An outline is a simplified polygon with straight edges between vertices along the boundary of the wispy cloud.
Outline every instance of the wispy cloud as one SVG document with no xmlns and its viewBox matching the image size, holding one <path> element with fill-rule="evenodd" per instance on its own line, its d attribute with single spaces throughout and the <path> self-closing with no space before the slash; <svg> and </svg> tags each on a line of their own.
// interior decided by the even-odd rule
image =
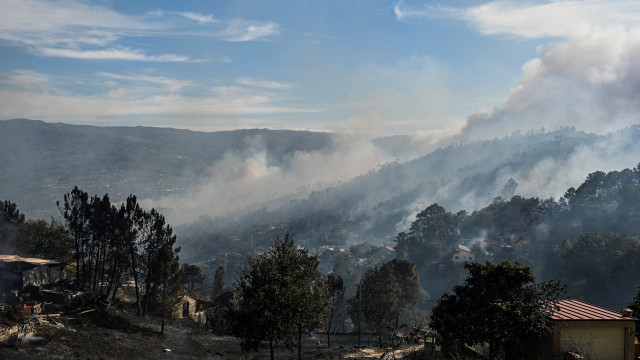
<svg viewBox="0 0 640 360">
<path fill-rule="evenodd" d="M 183 80 L 163 76 L 141 75 L 129 75 L 101 72 L 96 75 L 106 78 L 119 81 L 130 86 L 134 85 L 148 88 L 148 84 L 160 87 L 160 89 L 172 92 L 177 92 L 189 86 L 193 86 L 197 85 L 193 81 Z"/>
<path fill-rule="evenodd" d="M 237 80 L 237 83 L 247 86 L 266 88 L 268 89 L 283 90 L 290 89 L 299 85 L 294 83 L 290 83 L 274 81 L 259 80 L 250 78 L 242 78 Z"/>
<path fill-rule="evenodd" d="M 610 1 L 598 0 L 584 1 L 562 0 L 542 3 L 495 1 L 473 7 L 461 8 L 434 6 L 411 7 L 400 1 L 394 7 L 394 13 L 398 21 L 414 19 L 443 18 L 451 18 L 463 20 L 467 22 L 481 33 L 487 35 L 501 35 L 516 36 L 530 39 L 548 37 L 564 37 L 577 28 L 586 26 L 597 27 L 621 26 L 629 28 L 637 27 L 640 20 L 640 2 L 627 0 L 619 1 Z"/>
<path fill-rule="evenodd" d="M 193 12 L 178 12 L 178 14 L 182 16 L 191 20 L 193 20 L 201 24 L 208 24 L 218 22 L 218 20 L 214 18 L 212 14 L 204 14 Z"/>
<path fill-rule="evenodd" d="M 253 21 L 241 19 L 233 19 L 228 22 L 226 28 L 216 33 L 216 35 L 225 40 L 236 42 L 248 41 L 263 40 L 271 36 L 279 34 L 279 24 L 269 21 L 264 22 L 258 21 Z"/>
<path fill-rule="evenodd" d="M 207 123 L 215 123 L 217 118 L 242 117 L 257 117 L 274 114 L 289 114 L 317 112 L 321 110 L 302 106 L 286 105 L 288 98 L 279 89 L 259 88 L 248 86 L 215 85 L 150 74 L 118 74 L 103 72 L 97 73 L 97 79 L 103 79 L 101 86 L 105 87 L 104 91 L 91 95 L 71 94 L 55 85 L 63 81 L 48 75 L 26 70 L 17 70 L 7 73 L 0 73 L 0 118 L 25 117 L 46 120 L 63 120 L 71 122 L 117 121 L 117 117 L 136 116 L 156 116 L 178 120 L 186 118 L 198 118 Z M 198 96 L 191 96 L 191 89 L 197 89 Z"/>
<path fill-rule="evenodd" d="M 174 54 L 148 55 L 139 50 L 132 50 L 127 48 L 119 49 L 85 50 L 80 50 L 53 48 L 40 48 L 40 53 L 46 56 L 73 58 L 75 59 L 104 60 L 125 60 L 136 61 L 159 62 L 184 62 L 189 61 L 189 57 Z"/>
<path fill-rule="evenodd" d="M 178 12 L 158 10 L 137 16 L 124 14 L 104 6 L 73 0 L 50 1 L 46 0 L 8 0 L 3 2 L 0 18 L 0 41 L 16 46 L 23 47 L 39 55 L 79 59 L 126 60 L 160 62 L 207 61 L 211 59 L 194 59 L 182 54 L 152 54 L 142 50 L 133 48 L 124 42 L 131 37 L 161 37 L 177 35 L 195 37 L 215 37 L 224 41 L 248 41 L 263 40 L 278 33 L 278 24 L 268 21 L 254 21 L 242 19 L 219 20 L 212 15 L 188 11 Z M 194 22 L 201 26 L 194 30 L 191 26 Z M 229 58 L 221 57 L 212 61 L 225 61 Z M 190 20 L 187 24 L 184 19 Z"/>
<path fill-rule="evenodd" d="M 403 1 L 399 1 L 393 8 L 393 10 L 397 20 L 401 21 L 416 18 L 453 18 L 463 16 L 465 12 L 454 8 L 441 6 L 425 5 L 421 7 L 411 7 L 406 5 Z"/>
<path fill-rule="evenodd" d="M 6 73 L 0 74 L 0 84 L 6 87 L 22 90 L 42 92 L 46 91 L 47 84 L 51 77 L 31 70 L 19 69 L 20 70 L 15 70 L 11 73 Z"/>
</svg>

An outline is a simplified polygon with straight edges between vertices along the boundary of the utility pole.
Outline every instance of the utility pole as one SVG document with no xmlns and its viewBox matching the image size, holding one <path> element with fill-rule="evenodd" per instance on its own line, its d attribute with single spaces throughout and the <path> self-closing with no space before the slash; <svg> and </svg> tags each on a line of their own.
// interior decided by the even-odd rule
<svg viewBox="0 0 640 360">
<path fill-rule="evenodd" d="M 357 340 L 358 348 L 360 348 L 361 342 L 361 329 L 362 311 L 361 306 L 362 308 L 362 288 L 361 284 L 357 284 L 358 298 L 358 335 Z"/>
</svg>

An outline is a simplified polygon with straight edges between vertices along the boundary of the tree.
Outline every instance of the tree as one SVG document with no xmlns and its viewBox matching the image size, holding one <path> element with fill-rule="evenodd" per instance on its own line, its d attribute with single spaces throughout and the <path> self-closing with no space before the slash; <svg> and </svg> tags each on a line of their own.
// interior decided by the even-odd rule
<svg viewBox="0 0 640 360">
<path fill-rule="evenodd" d="M 25 222 L 22 226 L 20 237 L 21 237 L 21 251 L 25 256 L 41 258 L 52 259 L 64 262 L 70 262 L 73 258 L 73 240 L 63 226 L 52 219 L 50 223 L 41 219 L 36 220 L 30 219 Z"/>
<path fill-rule="evenodd" d="M 204 295 L 206 291 L 207 277 L 197 265 L 189 264 L 183 264 L 180 266 L 181 270 L 181 281 L 182 287 L 186 294 L 190 296 L 200 298 Z"/>
<path fill-rule="evenodd" d="M 552 325 L 548 317 L 549 312 L 554 310 L 559 297 L 565 295 L 564 288 L 559 282 L 536 283 L 530 267 L 506 261 L 497 264 L 487 263 L 483 265 L 476 263 L 466 264 L 465 268 L 470 272 L 464 284 L 453 287 L 453 294 L 445 293 L 432 310 L 430 326 L 439 332 L 450 350 L 457 342 L 471 346 L 488 343 L 490 348 L 490 356 L 495 359 L 501 351 L 511 352 L 519 350 L 518 340 L 532 336 L 540 338 L 552 333 Z"/>
<path fill-rule="evenodd" d="M 284 240 L 277 238 L 269 252 L 257 255 L 249 260 L 249 266 L 242 270 L 236 283 L 234 301 L 228 315 L 233 331 L 241 340 L 241 345 L 244 350 L 258 350 L 263 340 L 269 341 L 271 359 L 274 359 L 274 346 L 281 341 L 288 346 L 292 346 L 294 333 L 298 335 L 298 354 L 300 358 L 300 338 L 302 330 L 311 329 L 321 323 L 324 318 L 327 305 L 324 297 L 325 281 L 318 269 L 319 262 L 317 257 L 308 255 L 307 250 L 297 247 L 290 233 L 286 233 Z"/>
<path fill-rule="evenodd" d="M 401 292 L 399 298 L 399 306 L 402 311 L 406 306 L 411 304 L 415 305 L 417 303 L 420 285 L 417 269 L 415 264 L 406 260 L 394 259 L 382 265 L 382 270 L 392 273 Z M 396 320 L 396 327 L 397 329 L 400 315 L 399 313 Z"/>
<path fill-rule="evenodd" d="M 219 266 L 216 270 L 215 272 L 212 293 L 212 300 L 214 300 L 224 292 L 225 286 L 225 281 L 226 271 L 224 267 L 225 266 Z"/>
<path fill-rule="evenodd" d="M 345 290 L 343 278 L 330 273 L 327 278 L 326 296 L 329 303 L 329 311 L 325 323 L 325 328 L 327 335 L 327 339 L 328 347 L 331 349 L 330 336 L 333 329 L 332 326 L 334 320 L 337 316 L 343 302 Z"/>
<path fill-rule="evenodd" d="M 161 329 L 160 333 L 163 334 L 165 327 L 165 318 L 169 309 L 171 309 L 174 302 L 168 300 L 170 299 L 174 299 L 179 289 L 179 282 L 180 276 L 178 256 L 179 249 L 173 249 L 172 244 L 168 242 L 163 242 L 158 252 L 156 259 L 153 263 L 153 272 L 157 278 L 157 286 L 161 287 Z"/>
<path fill-rule="evenodd" d="M 15 252 L 16 248 L 18 245 L 19 232 L 21 227 L 25 221 L 25 216 L 19 212 L 17 205 L 7 200 L 0 201 L 0 251 L 6 253 Z"/>
<path fill-rule="evenodd" d="M 640 316 L 640 286 L 639 288 L 633 299 L 633 302 L 628 305 L 628 308 L 632 310 L 633 312 L 633 316 L 637 318 Z M 636 321 L 636 325 L 635 334 L 636 338 L 640 337 L 640 321 Z"/>
<path fill-rule="evenodd" d="M 395 277 L 388 267 L 376 267 L 367 269 L 358 287 L 355 295 L 348 299 L 348 312 L 351 318 L 355 320 L 360 330 L 363 321 L 378 334 L 379 342 L 382 343 L 383 335 L 384 331 L 392 322 L 396 320 L 401 313 L 402 309 L 400 296 L 402 291 Z"/>
<path fill-rule="evenodd" d="M 89 194 L 81 190 L 77 186 L 69 193 L 64 195 L 64 201 L 62 207 L 59 201 L 56 203 L 59 210 L 65 220 L 67 229 L 73 238 L 75 243 L 76 275 L 76 286 L 81 287 L 86 281 L 85 248 L 87 243 L 88 235 L 89 207 Z M 81 278 L 81 270 L 83 275 Z"/>
</svg>

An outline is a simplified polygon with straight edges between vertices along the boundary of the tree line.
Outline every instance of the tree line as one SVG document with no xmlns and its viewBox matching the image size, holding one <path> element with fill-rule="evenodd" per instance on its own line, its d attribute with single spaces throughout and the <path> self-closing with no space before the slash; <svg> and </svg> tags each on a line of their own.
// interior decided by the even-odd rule
<svg viewBox="0 0 640 360">
<path fill-rule="evenodd" d="M 42 220 L 26 220 L 15 204 L 7 200 L 0 203 L 0 241 L 3 251 L 29 256 L 49 258 L 72 263 L 76 288 L 91 291 L 97 298 L 114 299 L 123 282 L 127 282 L 132 278 L 135 291 L 137 315 L 144 315 L 151 311 L 160 311 L 164 316 L 170 300 L 179 290 L 181 285 L 181 274 L 178 254 L 181 248 L 175 247 L 176 237 L 171 226 L 167 224 L 164 216 L 154 209 L 147 211 L 140 206 L 135 195 L 129 195 L 123 204 L 112 204 L 107 193 L 103 196 L 91 195 L 75 186 L 57 205 L 65 223 L 58 223 L 53 220 L 48 224 Z"/>
<path fill-rule="evenodd" d="M 337 331 L 336 319 L 344 300 L 345 288 L 341 277 L 330 274 L 324 277 L 318 270 L 319 261 L 317 256 L 311 256 L 306 249 L 296 244 L 291 233 L 286 233 L 284 238 L 277 238 L 269 251 L 252 257 L 236 281 L 234 295 L 226 314 L 231 331 L 241 339 L 241 346 L 246 350 L 258 350 L 263 341 L 269 342 L 270 355 L 273 360 L 275 347 L 280 343 L 292 349 L 295 344 L 301 359 L 301 338 L 303 333 L 324 326 L 329 347 L 331 346 L 331 333 Z M 365 325 L 377 333 L 381 342 L 387 327 L 397 322 L 400 314 L 405 306 L 416 301 L 419 281 L 414 264 L 397 259 L 371 269 L 361 278 L 356 295 L 347 299 L 349 315 L 358 323 L 358 334 Z"/>
<path fill-rule="evenodd" d="M 518 261 L 533 268 L 546 280 L 561 280 L 569 286 L 569 293 L 601 306 L 622 305 L 632 294 L 634 288 L 624 281 L 627 273 L 640 273 L 640 265 L 634 260 L 640 253 L 640 165 L 632 169 L 591 173 L 579 187 L 568 189 L 563 197 L 543 199 L 514 195 L 518 183 L 510 178 L 502 192 L 505 197 L 497 197 L 486 207 L 470 213 L 466 211 L 450 212 L 438 204 L 433 204 L 418 213 L 408 230 L 397 235 L 395 249 L 399 257 L 416 263 L 423 287 L 430 294 L 440 294 L 452 288 L 463 275 L 464 268 L 453 266 L 445 260 L 452 248 L 459 244 L 468 246 L 475 253 L 476 261 Z"/>
</svg>

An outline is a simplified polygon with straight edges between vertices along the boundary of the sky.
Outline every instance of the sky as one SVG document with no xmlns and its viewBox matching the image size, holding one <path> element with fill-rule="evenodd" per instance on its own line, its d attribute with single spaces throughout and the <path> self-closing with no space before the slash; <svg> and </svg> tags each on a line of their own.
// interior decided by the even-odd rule
<svg viewBox="0 0 640 360">
<path fill-rule="evenodd" d="M 478 139 L 534 129 L 573 126 L 589 132 L 603 132 L 638 123 L 640 71 L 640 1 L 409 1 L 320 0 L 268 1 L 157 1 L 0 0 L 0 119 L 27 118 L 47 121 L 106 126 L 152 126 L 214 131 L 247 128 L 293 129 L 379 135 L 406 134 L 435 144 L 464 137 Z"/>
</svg>

